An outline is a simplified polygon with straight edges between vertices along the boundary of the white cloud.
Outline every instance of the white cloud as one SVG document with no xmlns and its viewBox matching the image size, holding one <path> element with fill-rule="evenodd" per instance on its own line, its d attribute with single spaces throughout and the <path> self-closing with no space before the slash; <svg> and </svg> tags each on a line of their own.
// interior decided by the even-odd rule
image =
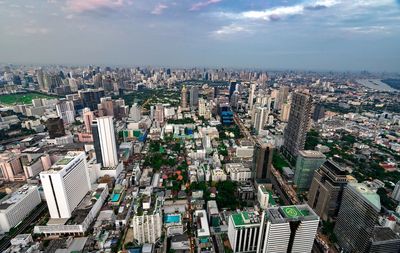
<svg viewBox="0 0 400 253">
<path fill-rule="evenodd" d="M 212 32 L 211 35 L 216 38 L 223 38 L 228 37 L 233 35 L 246 33 L 247 34 L 252 33 L 252 29 L 251 31 L 249 28 L 239 25 L 235 24 L 231 24 L 229 25 L 223 26 L 219 28 L 219 29 Z"/>
<path fill-rule="evenodd" d="M 157 4 L 151 12 L 151 14 L 158 15 L 162 14 L 164 10 L 168 8 L 168 6 L 162 3 L 158 3 L 160 4 Z"/>
</svg>

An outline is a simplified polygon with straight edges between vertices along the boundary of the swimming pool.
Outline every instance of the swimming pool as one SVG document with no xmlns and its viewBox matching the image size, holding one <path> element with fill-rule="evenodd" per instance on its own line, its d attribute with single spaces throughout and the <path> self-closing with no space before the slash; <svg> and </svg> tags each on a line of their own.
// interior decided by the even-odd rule
<svg viewBox="0 0 400 253">
<path fill-rule="evenodd" d="M 119 200 L 120 196 L 120 194 L 114 194 L 112 197 L 111 202 L 117 202 Z"/>
<path fill-rule="evenodd" d="M 167 215 L 166 217 L 165 215 L 164 222 L 165 223 L 180 223 L 181 218 L 180 215 Z"/>
</svg>

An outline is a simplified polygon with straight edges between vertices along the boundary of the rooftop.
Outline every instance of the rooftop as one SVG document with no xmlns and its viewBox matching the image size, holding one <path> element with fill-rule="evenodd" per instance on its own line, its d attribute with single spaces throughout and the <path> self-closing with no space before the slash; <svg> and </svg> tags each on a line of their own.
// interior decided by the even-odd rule
<svg viewBox="0 0 400 253">
<path fill-rule="evenodd" d="M 373 190 L 363 183 L 350 183 L 349 185 L 365 198 L 370 204 L 378 210 L 378 213 L 381 209 L 380 196 Z"/>
<path fill-rule="evenodd" d="M 313 158 L 326 158 L 326 156 L 322 153 L 318 151 L 312 150 L 301 150 L 300 152 L 299 150 L 299 155 L 304 156 L 302 157 Z"/>
<path fill-rule="evenodd" d="M 38 186 L 30 185 L 24 185 L 14 192 L 6 196 L 2 199 L 0 201 L 0 210 L 6 210 L 11 206 L 20 201 L 29 193 L 38 188 L 36 187 Z"/>
<path fill-rule="evenodd" d="M 260 222 L 260 217 L 258 213 L 256 212 L 248 212 L 244 211 L 234 214 L 232 214 L 232 220 L 235 226 L 235 227 L 244 226 L 255 224 L 259 224 Z"/>
<path fill-rule="evenodd" d="M 309 206 L 305 204 L 306 205 L 299 205 L 285 206 L 270 208 L 267 211 L 268 219 L 273 223 L 284 223 L 292 221 L 303 220 L 315 220 L 320 218 L 315 214 L 315 213 Z"/>
</svg>

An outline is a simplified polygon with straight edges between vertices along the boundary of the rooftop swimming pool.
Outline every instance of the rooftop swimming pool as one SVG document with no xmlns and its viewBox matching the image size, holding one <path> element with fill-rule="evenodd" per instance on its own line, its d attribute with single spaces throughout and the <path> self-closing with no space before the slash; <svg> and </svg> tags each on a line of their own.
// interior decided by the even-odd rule
<svg viewBox="0 0 400 253">
<path fill-rule="evenodd" d="M 111 201 L 112 202 L 117 202 L 119 200 L 120 196 L 120 194 L 113 194 Z"/>
<path fill-rule="evenodd" d="M 179 214 L 175 215 L 168 215 L 164 217 L 164 223 L 180 223 L 181 218 Z"/>
</svg>

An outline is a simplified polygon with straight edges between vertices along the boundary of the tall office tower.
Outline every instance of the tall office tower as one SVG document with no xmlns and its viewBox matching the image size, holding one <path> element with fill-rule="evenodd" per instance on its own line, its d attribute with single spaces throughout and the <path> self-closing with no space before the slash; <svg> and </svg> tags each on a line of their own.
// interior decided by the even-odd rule
<svg viewBox="0 0 400 253">
<path fill-rule="evenodd" d="M 236 81 L 232 81 L 230 82 L 229 91 L 229 98 L 231 98 L 231 97 L 235 91 L 236 89 L 237 83 Z"/>
<path fill-rule="evenodd" d="M 84 108 L 83 111 L 83 119 L 85 127 L 87 133 L 91 133 L 92 131 L 92 123 L 94 119 L 94 113 L 89 109 L 91 108 Z"/>
<path fill-rule="evenodd" d="M 75 110 L 73 101 L 64 100 L 61 100 L 56 104 L 56 108 L 57 114 L 63 121 L 64 124 L 68 124 L 67 125 L 72 123 L 75 122 Z"/>
<path fill-rule="evenodd" d="M 97 110 L 98 104 L 100 103 L 100 99 L 105 96 L 105 94 L 104 89 L 99 88 L 99 89 L 78 90 L 78 94 L 82 101 L 84 107 L 89 107 L 92 111 Z"/>
<path fill-rule="evenodd" d="M 263 253 L 292 252 L 303 252 L 301 253 L 311 252 L 318 227 L 319 222 L 319 218 L 309 206 L 305 204 L 305 205 L 284 206 L 278 207 L 270 208 L 263 212 L 260 230 L 260 238 L 257 252 Z"/>
<path fill-rule="evenodd" d="M 258 243 L 260 238 L 260 226 L 261 222 L 260 218 L 258 214 L 253 212 L 238 212 L 240 213 L 233 214 L 229 217 L 228 226 L 228 236 L 232 249 L 234 253 L 245 252 L 256 252 Z"/>
<path fill-rule="evenodd" d="M 323 105 L 322 104 L 318 104 L 316 105 L 315 105 L 312 117 L 313 121 L 318 122 L 319 120 L 324 118 L 325 114 L 325 109 Z"/>
<path fill-rule="evenodd" d="M 39 87 L 40 90 L 43 91 L 45 90 L 44 78 L 44 74 L 42 69 L 38 69 L 40 70 L 37 70 L 37 79 Z"/>
<path fill-rule="evenodd" d="M 284 143 L 283 147 L 285 151 L 292 159 L 296 157 L 299 151 L 304 149 L 305 142 L 310 120 L 310 116 L 312 103 L 311 95 L 299 92 L 293 93 L 290 112 L 288 123 L 285 129 L 284 134 Z"/>
<path fill-rule="evenodd" d="M 183 85 L 181 93 L 181 106 L 184 110 L 185 109 L 188 107 L 187 102 L 187 89 L 185 85 Z"/>
<path fill-rule="evenodd" d="M 339 246 L 346 252 L 366 252 L 375 226 L 376 226 L 381 208 L 380 198 L 378 194 L 366 185 L 361 183 L 349 183 L 344 191 L 342 202 L 334 229 L 334 233 L 337 237 Z"/>
<path fill-rule="evenodd" d="M 107 167 L 109 168 L 114 167 L 118 165 L 118 161 L 116 140 L 114 127 L 113 116 L 102 116 L 104 117 L 99 117 L 93 121 L 92 126 L 92 130 L 95 150 L 97 162 L 102 164 L 103 167 Z"/>
<path fill-rule="evenodd" d="M 290 113 L 290 109 L 291 105 L 290 103 L 284 103 L 282 106 L 282 108 L 280 114 L 280 120 L 284 122 L 287 122 L 289 118 Z"/>
<path fill-rule="evenodd" d="M 307 150 L 298 151 L 300 152 L 297 158 L 294 174 L 294 183 L 299 191 L 306 191 L 310 188 L 313 177 L 315 170 L 319 169 L 326 160 L 326 156 L 319 151 Z"/>
<path fill-rule="evenodd" d="M 254 127 L 256 134 L 260 134 L 261 130 L 262 131 L 266 121 L 269 113 L 268 108 L 264 107 L 259 107 L 255 108 L 255 115 L 254 120 L 255 118 Z"/>
<path fill-rule="evenodd" d="M 289 87 L 285 86 L 281 86 L 279 90 L 279 92 L 274 104 L 274 109 L 277 110 L 281 110 L 283 104 L 287 101 L 289 92 Z"/>
<path fill-rule="evenodd" d="M 249 108 L 247 109 L 250 111 L 252 109 L 254 101 L 254 96 L 256 87 L 256 83 L 252 83 L 250 86 L 248 101 Z"/>
<path fill-rule="evenodd" d="M 257 180 L 261 180 L 269 178 L 271 174 L 271 170 L 273 154 L 273 148 L 272 144 L 262 143 L 257 142 L 255 146 L 253 157 L 253 174 L 255 175 L 255 179 Z"/>
<path fill-rule="evenodd" d="M 199 90 L 198 86 L 192 86 L 190 90 L 190 107 L 193 108 L 197 107 L 198 106 L 199 94 Z"/>
<path fill-rule="evenodd" d="M 139 122 L 141 119 L 141 107 L 136 103 L 133 105 L 132 105 L 129 116 L 129 119 L 133 121 L 134 122 Z"/>
<path fill-rule="evenodd" d="M 68 152 L 63 158 L 59 160 L 48 170 L 40 173 L 40 178 L 51 218 L 57 219 L 58 218 L 70 218 L 73 211 L 91 188 L 86 161 L 86 156 L 85 152 Z"/>
<path fill-rule="evenodd" d="M 396 184 L 394 189 L 391 195 L 391 198 L 397 201 L 400 201 L 400 182 L 399 180 Z"/>
<path fill-rule="evenodd" d="M 158 123 L 160 124 L 164 123 L 164 106 L 161 104 L 157 104 L 155 108 L 154 116 L 154 120 Z"/>
<path fill-rule="evenodd" d="M 64 121 L 60 118 L 56 117 L 54 118 L 50 118 L 47 120 L 46 125 L 49 135 L 50 138 L 53 139 L 59 137 L 65 136 L 65 130 L 63 122 Z"/>
<path fill-rule="evenodd" d="M 331 160 L 327 160 L 319 169 L 315 171 L 311 184 L 308 195 L 308 203 L 319 216 L 325 221 L 331 220 L 335 220 L 338 213 L 342 201 L 343 191 L 346 186 L 348 182 L 347 176 L 347 172 L 336 163 Z"/>
</svg>

